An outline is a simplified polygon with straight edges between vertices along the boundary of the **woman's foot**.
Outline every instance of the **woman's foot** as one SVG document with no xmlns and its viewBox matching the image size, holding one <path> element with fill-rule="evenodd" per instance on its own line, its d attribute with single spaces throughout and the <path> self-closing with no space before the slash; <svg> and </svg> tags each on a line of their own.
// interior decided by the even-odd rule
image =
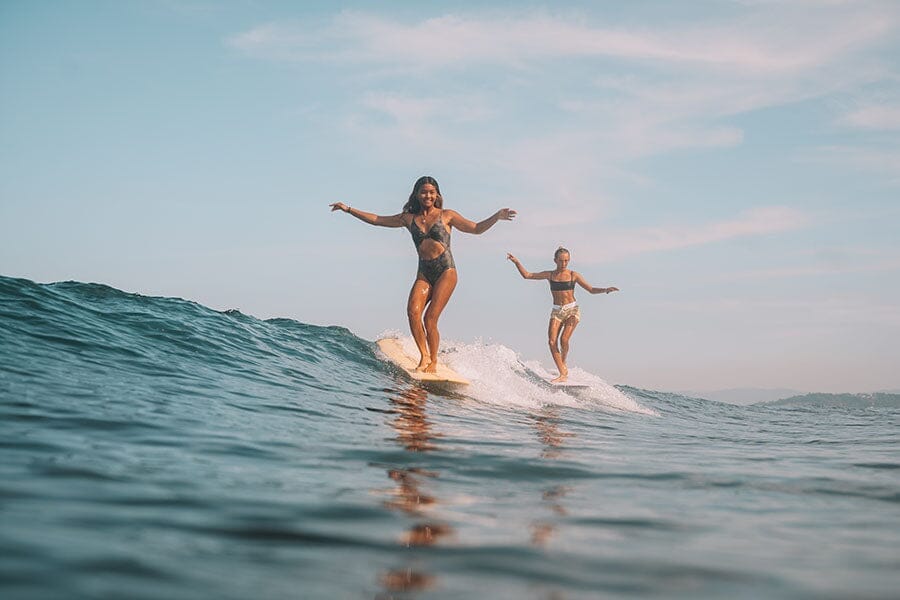
<svg viewBox="0 0 900 600">
<path fill-rule="evenodd" d="M 551 383 L 562 383 L 566 381 L 567 380 L 568 372 L 561 374 L 558 377 L 551 380 Z"/>
<path fill-rule="evenodd" d="M 437 360 L 429 364 L 424 370 L 424 372 L 429 373 L 436 373 Z"/>
<path fill-rule="evenodd" d="M 422 358 L 419 363 L 414 370 L 417 372 L 430 372 L 426 370 L 431 366 L 430 359 Z M 429 371 L 432 372 L 434 371 Z"/>
</svg>

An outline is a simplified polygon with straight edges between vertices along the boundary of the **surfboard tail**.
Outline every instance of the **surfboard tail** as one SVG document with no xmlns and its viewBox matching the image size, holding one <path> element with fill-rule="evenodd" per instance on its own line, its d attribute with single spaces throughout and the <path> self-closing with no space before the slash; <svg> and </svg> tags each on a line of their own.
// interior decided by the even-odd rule
<svg viewBox="0 0 900 600">
<path fill-rule="evenodd" d="M 416 381 L 460 385 L 469 385 L 470 382 L 447 366 L 439 362 L 435 373 L 416 371 L 417 361 L 406 353 L 401 342 L 398 338 L 383 338 L 376 341 L 377 346 L 389 361 L 405 372 L 407 376 Z"/>
</svg>

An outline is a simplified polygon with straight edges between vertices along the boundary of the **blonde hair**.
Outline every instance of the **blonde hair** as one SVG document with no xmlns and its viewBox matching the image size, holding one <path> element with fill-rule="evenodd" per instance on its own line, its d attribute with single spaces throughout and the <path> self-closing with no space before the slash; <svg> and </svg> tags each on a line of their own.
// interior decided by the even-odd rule
<svg viewBox="0 0 900 600">
<path fill-rule="evenodd" d="M 556 250 L 554 254 L 554 261 L 558 258 L 561 253 L 564 253 L 571 254 L 569 250 L 566 248 L 560 245 Z"/>
</svg>

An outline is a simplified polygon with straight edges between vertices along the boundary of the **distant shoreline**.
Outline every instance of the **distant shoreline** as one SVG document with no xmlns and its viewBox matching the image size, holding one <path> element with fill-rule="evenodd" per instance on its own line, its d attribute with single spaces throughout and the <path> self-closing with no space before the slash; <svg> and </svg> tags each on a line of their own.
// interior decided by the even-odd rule
<svg viewBox="0 0 900 600">
<path fill-rule="evenodd" d="M 776 388 L 771 389 L 759 388 L 734 388 L 730 389 L 703 391 L 689 390 L 675 392 L 681 395 L 737 405 L 794 403 L 799 401 L 810 402 L 859 402 L 884 401 L 893 402 L 892 397 L 896 396 L 900 403 L 900 390 L 880 390 L 872 392 L 849 392 L 845 393 L 811 392 L 790 389 Z"/>
</svg>

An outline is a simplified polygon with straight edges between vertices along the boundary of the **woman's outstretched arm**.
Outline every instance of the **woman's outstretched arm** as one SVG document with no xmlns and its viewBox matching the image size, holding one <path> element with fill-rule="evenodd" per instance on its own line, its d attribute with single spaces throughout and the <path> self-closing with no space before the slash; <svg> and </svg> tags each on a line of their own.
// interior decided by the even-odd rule
<svg viewBox="0 0 900 600">
<path fill-rule="evenodd" d="M 340 210 L 349 214 L 369 224 L 378 226 L 389 227 L 402 227 L 406 226 L 401 213 L 396 215 L 382 216 L 362 211 L 339 202 L 330 205 L 332 212 Z"/>
<path fill-rule="evenodd" d="M 619 289 L 615 287 L 601 288 L 597 288 L 590 285 L 579 273 L 575 272 L 574 277 L 575 281 L 583 288 L 587 290 L 590 294 L 598 294 L 603 293 L 608 294 L 612 292 L 619 291 Z"/>
<path fill-rule="evenodd" d="M 448 223 L 464 233 L 479 234 L 483 233 L 489 229 L 500 220 L 513 220 L 517 214 L 517 211 L 505 207 L 483 221 L 476 223 L 465 218 L 455 211 L 449 210 L 447 212 L 449 216 Z"/>
<path fill-rule="evenodd" d="M 544 271 L 537 273 L 532 273 L 528 272 L 517 258 L 510 253 L 507 254 L 507 259 L 513 262 L 522 276 L 523 278 L 537 280 L 549 278 L 549 271 Z"/>
</svg>

